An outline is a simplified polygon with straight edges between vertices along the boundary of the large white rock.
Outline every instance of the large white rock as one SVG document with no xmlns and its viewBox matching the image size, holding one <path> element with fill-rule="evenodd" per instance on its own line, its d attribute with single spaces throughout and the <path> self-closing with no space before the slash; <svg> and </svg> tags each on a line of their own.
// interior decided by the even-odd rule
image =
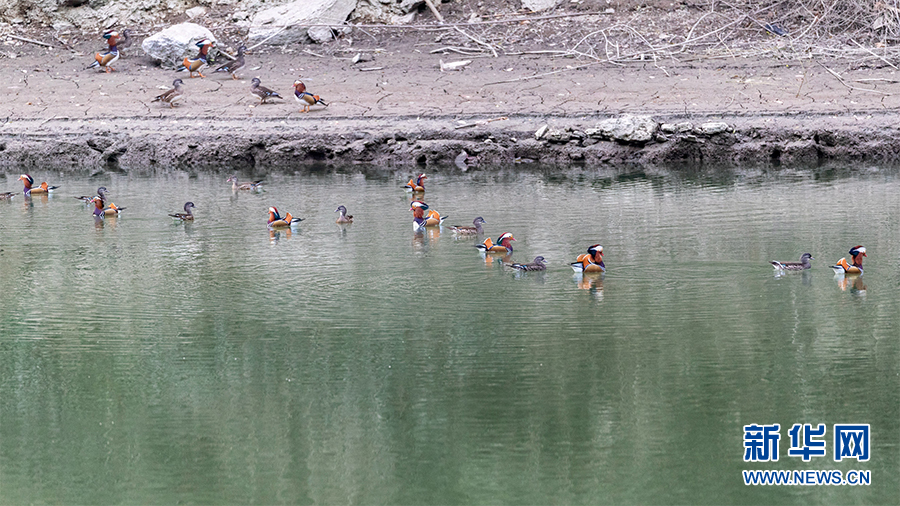
<svg viewBox="0 0 900 506">
<path fill-rule="evenodd" d="M 522 0 L 522 6 L 534 12 L 537 12 L 549 9 L 556 6 L 561 0 Z"/>
<path fill-rule="evenodd" d="M 330 27 L 307 27 L 312 24 L 329 24 L 333 23 L 336 28 L 340 27 L 356 7 L 356 0 L 298 0 L 293 2 L 278 6 L 258 12 L 251 20 L 251 26 L 248 37 L 251 43 L 258 43 L 272 36 L 267 43 L 274 44 L 281 44 L 303 42 L 315 35 L 315 40 L 330 39 Z"/>
<path fill-rule="evenodd" d="M 205 27 L 192 23 L 181 23 L 170 27 L 145 39 L 141 46 L 144 52 L 160 62 L 162 68 L 173 69 L 180 66 L 185 56 L 196 57 L 199 52 L 196 43 L 205 38 L 216 42 L 214 35 Z"/>
<path fill-rule="evenodd" d="M 658 126 L 657 122 L 648 116 L 638 116 L 627 114 L 621 116 L 604 120 L 599 123 L 596 128 L 585 129 L 585 133 L 589 136 L 631 143 L 645 143 L 651 140 Z"/>
</svg>

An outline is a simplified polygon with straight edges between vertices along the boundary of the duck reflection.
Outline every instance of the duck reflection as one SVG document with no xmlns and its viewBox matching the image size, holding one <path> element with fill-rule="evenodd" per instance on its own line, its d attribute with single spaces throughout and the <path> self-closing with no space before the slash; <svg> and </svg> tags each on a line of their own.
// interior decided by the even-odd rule
<svg viewBox="0 0 900 506">
<path fill-rule="evenodd" d="M 593 273 L 576 273 L 573 277 L 577 287 L 583 290 L 588 290 L 589 292 L 595 299 L 600 300 L 603 298 L 603 281 L 604 273 L 600 272 L 595 272 Z"/>
<path fill-rule="evenodd" d="M 413 252 L 418 254 L 425 253 L 427 250 L 425 239 L 425 228 L 421 228 L 415 231 L 412 237 L 412 242 Z"/>
<path fill-rule="evenodd" d="M 269 228 L 268 231 L 271 245 L 273 245 L 283 238 L 286 239 L 290 239 L 292 235 L 292 229 L 288 227 L 273 229 L 275 228 Z"/>
<path fill-rule="evenodd" d="M 836 274 L 835 277 L 839 287 L 842 291 L 846 291 L 849 289 L 852 294 L 860 295 L 864 295 L 867 288 L 860 275 L 852 275 Z"/>
</svg>

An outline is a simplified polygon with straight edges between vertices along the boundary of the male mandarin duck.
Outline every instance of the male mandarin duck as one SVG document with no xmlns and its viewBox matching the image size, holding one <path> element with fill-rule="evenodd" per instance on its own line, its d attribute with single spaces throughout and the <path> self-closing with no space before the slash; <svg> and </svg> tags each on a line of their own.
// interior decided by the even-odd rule
<svg viewBox="0 0 900 506">
<path fill-rule="evenodd" d="M 193 202 L 188 201 L 183 205 L 184 213 L 179 213 L 169 214 L 169 216 L 181 221 L 193 221 L 194 217 L 192 213 L 191 209 L 196 207 Z"/>
<path fill-rule="evenodd" d="M 259 78 L 253 78 L 251 81 L 251 94 L 255 97 L 260 99 L 259 105 L 265 104 L 267 100 L 273 98 L 284 99 L 277 92 L 261 85 L 261 82 Z"/>
<path fill-rule="evenodd" d="M 308 113 L 311 106 L 319 104 L 328 107 L 328 104 L 321 99 L 318 95 L 314 95 L 306 91 L 306 86 L 302 81 L 298 80 L 294 82 L 294 94 L 295 100 L 303 104 L 303 108 L 299 112 L 304 113 Z"/>
<path fill-rule="evenodd" d="M 603 261 L 603 246 L 596 244 L 589 247 L 586 254 L 582 254 L 578 256 L 575 263 L 570 264 L 573 269 L 576 273 L 605 272 L 605 265 Z"/>
<path fill-rule="evenodd" d="M 425 217 L 425 221 L 424 226 L 430 227 L 442 225 L 447 218 L 447 216 L 442 216 L 436 211 L 432 209 L 429 209 L 427 214 Z"/>
<path fill-rule="evenodd" d="M 296 223 L 297 223 L 303 220 L 300 218 L 295 218 L 289 213 L 282 217 L 276 207 L 273 206 L 268 209 L 269 214 L 267 223 L 270 228 L 279 228 L 290 227 Z"/>
<path fill-rule="evenodd" d="M 244 54 L 247 48 L 242 44 L 239 48 L 235 59 L 220 66 L 214 70 L 214 73 L 223 72 L 230 73 L 234 80 L 238 79 L 236 72 L 242 68 L 245 64 Z"/>
<path fill-rule="evenodd" d="M 94 216 L 107 217 L 113 217 L 118 216 L 119 212 L 123 211 L 126 207 L 118 207 L 113 203 L 110 204 L 110 206 L 105 208 L 105 201 L 100 197 L 98 196 L 93 199 L 96 208 L 92 211 Z"/>
<path fill-rule="evenodd" d="M 103 200 L 105 200 L 105 196 L 107 195 L 107 191 L 106 187 L 100 186 L 102 187 L 98 187 L 96 196 L 99 196 Z M 84 196 L 73 197 L 86 203 L 93 203 L 94 196 L 90 196 L 82 195 Z"/>
<path fill-rule="evenodd" d="M 483 234 L 483 229 L 482 224 L 486 223 L 482 217 L 478 217 L 473 220 L 473 226 L 454 226 L 450 227 L 454 234 L 461 235 L 466 235 L 470 236 Z"/>
<path fill-rule="evenodd" d="M 265 180 L 257 180 L 250 182 L 243 182 L 239 183 L 238 180 L 237 175 L 233 175 L 226 180 L 226 182 L 232 182 L 232 190 L 235 191 L 243 190 L 244 191 L 251 191 L 249 190 L 257 191 L 262 189 L 262 185 Z"/>
<path fill-rule="evenodd" d="M 810 253 L 805 253 L 801 255 L 799 262 L 790 262 L 772 261 L 770 262 L 776 270 L 783 271 L 797 271 L 811 269 L 810 259 L 814 259 Z"/>
<path fill-rule="evenodd" d="M 518 263 L 502 262 L 502 264 L 508 267 L 519 270 L 524 271 L 545 271 L 546 267 L 545 260 L 543 256 L 537 256 L 532 263 L 522 264 Z"/>
<path fill-rule="evenodd" d="M 1 193 L 0 194 L 0 200 L 9 200 L 13 198 L 18 193 L 10 192 L 3 192 Z"/>
<path fill-rule="evenodd" d="M 867 257 L 866 248 L 860 245 L 859 245 L 852 248 L 849 252 L 852 259 L 852 264 L 848 263 L 845 258 L 841 258 L 832 268 L 837 274 L 862 274 L 863 272 L 862 261 L 863 257 Z"/>
<path fill-rule="evenodd" d="M 335 211 L 340 213 L 340 216 L 337 218 L 336 223 L 341 224 L 348 224 L 353 222 L 353 215 L 347 215 L 347 210 L 344 205 L 340 205 Z"/>
<path fill-rule="evenodd" d="M 411 202 L 411 206 L 409 210 L 414 213 L 413 225 L 413 229 L 416 230 L 424 229 L 426 225 L 426 220 L 425 216 L 424 211 L 429 209 L 428 205 L 421 201 L 416 200 L 416 201 Z"/>
<path fill-rule="evenodd" d="M 208 39 L 202 39 L 195 44 L 199 49 L 199 53 L 197 58 L 191 59 L 187 57 L 184 57 L 182 66 L 175 70 L 180 71 L 188 70 L 189 72 L 190 78 L 194 78 L 195 71 L 199 77 L 204 78 L 205 76 L 200 72 L 204 67 L 208 65 L 208 51 L 216 44 Z"/>
<path fill-rule="evenodd" d="M 425 191 L 424 180 L 428 178 L 424 173 L 418 175 L 415 179 L 411 179 L 404 187 L 407 191 L 417 193 L 421 193 Z"/>
<path fill-rule="evenodd" d="M 510 242 L 515 241 L 511 233 L 505 233 L 499 237 L 496 244 L 492 241 L 490 237 L 486 238 L 483 243 L 474 245 L 476 248 L 483 252 L 500 253 L 508 254 L 513 252 L 513 248 Z"/>
<path fill-rule="evenodd" d="M 23 174 L 18 179 L 23 181 L 24 185 L 23 195 L 27 195 L 46 194 L 58 188 L 58 186 L 48 186 L 47 182 L 42 182 L 39 187 L 33 187 L 34 180 L 29 174 Z"/>
<path fill-rule="evenodd" d="M 108 73 L 115 70 L 110 66 L 118 60 L 119 56 L 117 45 L 119 40 L 119 36 L 117 32 L 113 30 L 107 30 L 102 37 L 107 40 L 108 46 L 108 51 L 104 53 L 99 52 L 95 53 L 94 60 L 87 69 L 102 67 Z"/>
<path fill-rule="evenodd" d="M 175 106 L 176 102 L 182 99 L 184 94 L 183 83 L 182 79 L 175 79 L 173 82 L 173 88 L 155 97 L 151 102 L 161 102 L 169 104 L 170 108 Z"/>
</svg>

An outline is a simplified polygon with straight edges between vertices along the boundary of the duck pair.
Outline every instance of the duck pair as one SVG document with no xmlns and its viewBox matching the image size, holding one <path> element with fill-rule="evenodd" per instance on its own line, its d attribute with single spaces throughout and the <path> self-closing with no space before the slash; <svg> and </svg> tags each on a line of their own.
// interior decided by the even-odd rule
<svg viewBox="0 0 900 506">
<path fill-rule="evenodd" d="M 298 80 L 293 83 L 295 100 L 304 106 L 299 112 L 308 114 L 310 106 L 317 105 L 329 106 L 318 95 L 314 95 L 306 91 L 306 86 L 302 81 Z M 278 92 L 261 85 L 261 80 L 254 77 L 251 81 L 251 94 L 260 100 L 259 105 L 266 103 L 270 99 L 283 99 Z"/>
<path fill-rule="evenodd" d="M 836 264 L 830 267 L 838 274 L 863 274 L 863 268 L 862 264 L 863 258 L 867 256 L 866 252 L 866 248 L 861 245 L 856 245 L 849 252 L 852 263 L 847 261 L 846 258 L 841 258 Z M 776 270 L 783 271 L 799 271 L 811 269 L 811 264 L 810 260 L 814 259 L 810 253 L 803 253 L 798 262 L 792 262 L 772 261 L 770 262 Z"/>
<path fill-rule="evenodd" d="M 447 216 L 442 217 L 437 211 L 430 209 L 426 203 L 417 200 L 412 202 L 409 210 L 414 213 L 413 226 L 414 231 L 422 230 L 426 227 L 437 226 L 442 225 Z M 425 211 L 429 211 L 426 216 Z"/>
</svg>

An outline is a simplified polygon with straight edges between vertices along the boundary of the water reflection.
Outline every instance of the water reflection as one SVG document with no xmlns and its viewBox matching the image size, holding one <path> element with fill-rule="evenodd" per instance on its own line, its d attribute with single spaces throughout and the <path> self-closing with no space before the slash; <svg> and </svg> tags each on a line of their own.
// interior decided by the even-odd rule
<svg viewBox="0 0 900 506">
<path fill-rule="evenodd" d="M 866 286 L 862 279 L 862 275 L 844 274 L 835 274 L 834 277 L 841 291 L 847 291 L 849 287 L 851 293 L 855 295 L 865 295 L 866 290 Z"/>
</svg>

